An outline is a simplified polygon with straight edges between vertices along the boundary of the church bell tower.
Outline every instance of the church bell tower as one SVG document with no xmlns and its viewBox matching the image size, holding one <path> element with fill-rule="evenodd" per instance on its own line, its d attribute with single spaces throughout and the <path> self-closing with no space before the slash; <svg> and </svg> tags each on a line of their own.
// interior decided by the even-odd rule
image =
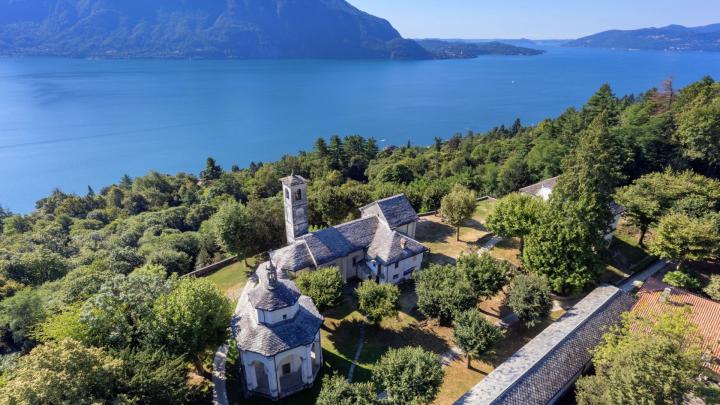
<svg viewBox="0 0 720 405">
<path fill-rule="evenodd" d="M 292 174 L 292 175 L 281 179 L 283 187 L 283 198 L 285 213 L 285 217 L 286 235 L 288 244 L 292 243 L 299 237 L 308 233 L 309 225 L 307 219 L 307 182 L 303 177 Z"/>
</svg>

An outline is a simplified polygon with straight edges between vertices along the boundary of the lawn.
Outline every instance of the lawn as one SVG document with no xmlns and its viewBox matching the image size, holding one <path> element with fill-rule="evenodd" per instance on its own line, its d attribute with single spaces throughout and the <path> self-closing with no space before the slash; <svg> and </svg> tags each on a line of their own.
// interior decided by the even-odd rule
<svg viewBox="0 0 720 405">
<path fill-rule="evenodd" d="M 460 242 L 456 237 L 456 228 L 444 223 L 438 215 L 423 217 L 418 224 L 416 234 L 417 239 L 431 250 L 429 257 L 431 262 L 446 264 L 454 264 L 456 260 L 461 254 L 473 252 L 479 248 L 479 241 L 490 233 L 484 226 L 487 216 L 495 204 L 495 200 L 486 200 L 479 203 L 472 218 L 465 222 L 460 231 Z"/>
<path fill-rule="evenodd" d="M 207 279 L 211 281 L 228 296 L 234 296 L 239 294 L 247 281 L 248 277 L 254 269 L 257 260 L 254 258 L 248 260 L 249 266 L 243 261 L 240 261 L 223 268 L 208 276 Z"/>
</svg>

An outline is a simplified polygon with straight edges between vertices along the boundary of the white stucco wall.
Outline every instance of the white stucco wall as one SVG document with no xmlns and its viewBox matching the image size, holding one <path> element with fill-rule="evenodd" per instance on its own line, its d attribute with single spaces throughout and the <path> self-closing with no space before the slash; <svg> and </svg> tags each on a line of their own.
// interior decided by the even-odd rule
<svg viewBox="0 0 720 405">
<path fill-rule="evenodd" d="M 395 230 L 398 232 L 403 234 L 413 239 L 415 239 L 416 226 L 417 222 L 413 222 L 406 224 L 396 228 Z"/>
<path fill-rule="evenodd" d="M 297 312 L 299 307 L 297 303 L 295 305 L 285 308 L 274 311 L 266 311 L 258 310 L 256 315 L 258 321 L 266 324 L 273 324 L 284 321 L 288 319 L 292 319 Z"/>
<path fill-rule="evenodd" d="M 381 266 L 382 275 L 380 281 L 381 283 L 386 282 L 396 284 L 411 279 L 414 273 L 421 270 L 421 268 L 423 257 L 423 253 L 415 256 L 405 259 L 397 263 L 397 267 L 393 264 L 386 266 Z M 415 268 L 414 269 L 413 273 L 408 274 L 404 274 L 407 270 Z"/>
</svg>

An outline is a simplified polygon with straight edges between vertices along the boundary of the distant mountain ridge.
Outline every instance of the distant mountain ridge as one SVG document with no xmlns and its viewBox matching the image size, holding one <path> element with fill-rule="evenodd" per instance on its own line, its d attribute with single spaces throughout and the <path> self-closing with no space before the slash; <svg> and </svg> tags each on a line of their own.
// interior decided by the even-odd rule
<svg viewBox="0 0 720 405">
<path fill-rule="evenodd" d="M 598 48 L 608 48 L 632 50 L 694 51 L 720 52 L 720 23 L 697 27 L 687 27 L 679 25 L 673 25 L 657 28 L 653 27 L 634 30 L 612 30 L 599 33 L 567 42 L 564 46 L 575 47 Z"/>
<path fill-rule="evenodd" d="M 415 42 L 403 38 L 388 21 L 363 12 L 343 0 L 0 0 L 0 54 L 85 57 L 236 58 L 367 58 L 424 59 L 434 57 Z"/>
</svg>

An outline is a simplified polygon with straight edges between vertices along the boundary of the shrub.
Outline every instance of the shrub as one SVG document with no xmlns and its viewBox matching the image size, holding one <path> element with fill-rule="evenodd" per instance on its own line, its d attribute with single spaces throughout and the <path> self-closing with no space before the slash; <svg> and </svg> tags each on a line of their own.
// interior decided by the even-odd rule
<svg viewBox="0 0 720 405">
<path fill-rule="evenodd" d="M 297 286 L 303 294 L 310 297 L 319 308 L 329 308 L 338 305 L 342 296 L 343 286 L 342 278 L 337 267 L 329 267 L 311 271 L 302 272 L 295 280 Z"/>
<path fill-rule="evenodd" d="M 682 271 L 676 270 L 667 273 L 664 277 L 663 282 L 672 286 L 696 291 L 700 289 L 701 286 L 699 280 L 693 276 L 686 273 Z"/>
<path fill-rule="evenodd" d="M 387 394 L 387 404 L 429 404 L 436 398 L 444 377 L 444 372 L 439 356 L 418 347 L 404 347 L 399 349 L 391 349 L 383 355 L 376 365 L 373 374 L 373 379 L 379 383 L 381 387 Z"/>
<path fill-rule="evenodd" d="M 546 280 L 543 278 L 531 275 L 518 275 L 511 283 L 507 298 L 507 304 L 513 311 L 524 325 L 529 328 L 536 326 L 545 318 L 549 315 L 552 308 L 552 301 L 550 288 Z"/>
<path fill-rule="evenodd" d="M 380 322 L 383 318 L 395 315 L 400 292 L 397 286 L 390 284 L 379 284 L 371 280 L 361 283 L 356 292 L 359 302 L 359 310 L 365 316 L 369 323 L 374 324 Z"/>
</svg>

